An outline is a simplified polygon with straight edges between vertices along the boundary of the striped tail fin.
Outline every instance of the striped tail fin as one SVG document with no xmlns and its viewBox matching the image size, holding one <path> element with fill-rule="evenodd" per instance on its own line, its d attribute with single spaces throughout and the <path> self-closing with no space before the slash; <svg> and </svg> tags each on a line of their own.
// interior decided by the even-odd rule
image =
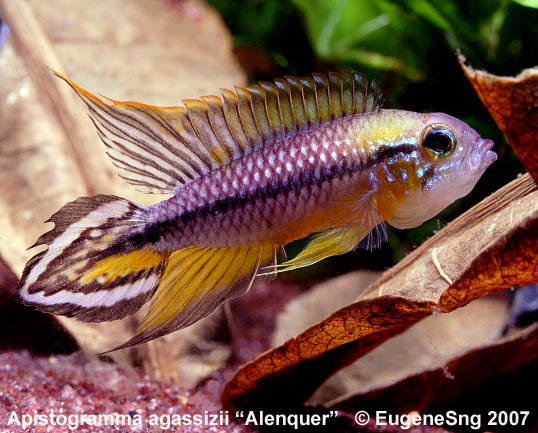
<svg viewBox="0 0 538 433">
<path fill-rule="evenodd" d="M 188 326 L 213 312 L 221 303 L 247 292 L 260 266 L 275 263 L 278 246 L 270 244 L 241 246 L 226 248 L 207 248 L 196 246 L 170 252 L 156 251 L 146 244 L 139 245 L 136 235 L 147 227 L 147 210 L 119 197 L 100 195 L 93 197 L 80 198 L 66 205 L 49 219 L 56 224 L 54 229 L 40 237 L 34 246 L 48 244 L 48 249 L 36 255 L 27 263 L 19 284 L 19 296 L 23 303 L 31 305 L 43 311 L 73 317 L 83 321 L 98 322 L 120 319 L 137 311 L 145 303 L 151 299 L 149 311 L 141 325 L 138 334 L 115 350 L 139 344 Z"/>
<path fill-rule="evenodd" d="M 146 208 L 138 206 L 124 199 L 113 196 L 99 195 L 94 197 L 84 197 L 67 204 L 48 220 L 56 224 L 54 229 L 41 236 L 33 246 L 47 244 L 48 249 L 36 255 L 27 263 L 19 283 L 19 296 L 22 302 L 33 306 L 43 311 L 77 318 L 84 321 L 99 322 L 119 319 L 135 312 L 152 296 L 161 278 L 169 253 L 160 253 L 147 248 L 126 248 L 126 237 L 141 230 L 146 226 Z"/>
</svg>

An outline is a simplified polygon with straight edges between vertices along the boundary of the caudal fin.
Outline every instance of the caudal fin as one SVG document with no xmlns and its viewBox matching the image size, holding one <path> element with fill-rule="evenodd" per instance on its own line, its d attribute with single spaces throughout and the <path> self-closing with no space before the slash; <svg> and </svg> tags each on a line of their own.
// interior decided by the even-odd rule
<svg viewBox="0 0 538 433">
<path fill-rule="evenodd" d="M 56 224 L 54 229 L 40 237 L 34 246 L 46 244 L 48 249 L 36 255 L 27 263 L 19 284 L 19 295 L 22 301 L 43 311 L 77 318 L 84 321 L 99 322 L 118 319 L 134 313 L 151 298 L 150 308 L 135 337 L 114 350 L 139 344 L 188 326 L 208 315 L 224 302 L 247 291 L 260 266 L 275 262 L 277 245 L 240 246 L 229 248 L 207 248 L 195 246 L 172 252 L 158 252 L 145 245 L 136 245 L 132 236 L 146 228 L 146 209 L 118 197 L 100 195 L 93 197 L 80 198 L 66 205 L 49 219 Z"/>
<path fill-rule="evenodd" d="M 34 256 L 26 265 L 19 283 L 19 296 L 22 301 L 43 311 L 77 318 L 84 321 L 97 322 L 119 319 L 135 312 L 152 296 L 160 280 L 169 254 L 156 252 L 148 248 L 126 248 L 125 242 L 128 236 L 141 230 L 146 225 L 146 209 L 119 197 L 99 195 L 92 197 L 84 197 L 67 204 L 48 220 L 56 225 L 54 229 L 41 236 L 33 246 L 48 244 L 48 249 Z"/>
</svg>

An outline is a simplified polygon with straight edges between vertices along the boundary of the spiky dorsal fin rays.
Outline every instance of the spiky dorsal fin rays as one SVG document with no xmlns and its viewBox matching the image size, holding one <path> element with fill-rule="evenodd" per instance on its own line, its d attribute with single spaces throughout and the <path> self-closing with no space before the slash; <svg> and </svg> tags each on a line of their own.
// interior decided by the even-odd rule
<svg viewBox="0 0 538 433">
<path fill-rule="evenodd" d="M 315 74 L 310 78 L 288 77 L 250 87 L 236 87 L 235 92 L 223 89 L 222 98 L 215 96 L 203 97 L 199 100 L 184 100 L 185 107 L 157 107 L 135 102 L 121 102 L 92 94 L 61 74 L 55 73 L 70 85 L 87 106 L 92 119 L 113 163 L 118 167 L 120 176 L 130 183 L 148 192 L 175 193 L 184 185 L 220 166 L 262 147 L 339 118 L 380 110 L 382 97 L 375 79 L 368 85 L 367 79 L 360 73 L 346 71 L 342 73 Z"/>
<path fill-rule="evenodd" d="M 224 302 L 248 292 L 260 266 L 270 263 L 275 257 L 276 245 L 265 245 L 243 246 L 228 248 L 212 248 L 192 247 L 172 253 L 155 294 L 153 295 L 148 313 L 141 324 L 136 335 L 125 343 L 111 350 L 112 351 L 137 345 L 186 327 L 208 315 Z"/>
</svg>

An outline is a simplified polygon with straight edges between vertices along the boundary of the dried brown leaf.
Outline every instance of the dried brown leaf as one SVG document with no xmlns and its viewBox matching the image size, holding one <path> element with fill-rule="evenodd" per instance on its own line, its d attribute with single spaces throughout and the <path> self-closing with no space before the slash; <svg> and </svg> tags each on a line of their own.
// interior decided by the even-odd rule
<svg viewBox="0 0 538 433">
<path fill-rule="evenodd" d="M 526 215 L 517 225 L 511 228 L 494 243 L 486 248 L 466 269 L 464 273 L 443 294 L 439 302 L 441 309 L 445 312 L 450 311 L 479 297 L 486 293 L 538 283 L 538 207 L 538 196 L 534 194 L 529 199 L 535 201 L 528 204 L 534 204 L 534 210 Z M 518 208 L 512 211 L 519 212 Z"/>
<path fill-rule="evenodd" d="M 321 321 L 333 312 L 354 302 L 360 292 L 364 290 L 380 276 L 381 272 L 359 270 L 342 275 L 316 285 L 285 304 L 284 309 L 276 316 L 276 327 L 272 337 L 272 348 L 282 344 L 290 338 L 297 335 L 305 329 Z"/>
<path fill-rule="evenodd" d="M 328 404 L 329 408 L 353 412 L 359 409 L 367 409 L 378 408 L 392 412 L 406 413 L 412 411 L 424 412 L 433 406 L 440 406 L 449 403 L 459 395 L 478 385 L 509 372 L 538 358 L 538 323 L 526 328 L 457 357 L 447 362 L 445 366 L 414 375 L 384 388 L 374 389 L 366 392 L 340 398 Z"/>
<path fill-rule="evenodd" d="M 510 297 L 508 292 L 501 292 L 477 300 L 448 314 L 435 314 L 422 320 L 403 333 L 390 339 L 331 377 L 308 399 L 310 403 L 321 404 L 346 394 L 353 393 L 359 390 L 378 389 L 424 371 L 439 367 L 455 357 L 498 338 L 509 322 L 509 309 Z M 272 348 L 280 345 L 309 327 L 322 320 L 335 311 L 355 301 L 358 294 L 377 279 L 380 273 L 365 271 L 355 271 L 321 283 L 291 300 L 277 316 Z"/>
<path fill-rule="evenodd" d="M 423 372 L 441 367 L 454 358 L 498 339 L 509 322 L 510 312 L 510 297 L 508 292 L 500 292 L 476 300 L 465 306 L 447 314 L 434 314 L 423 319 L 402 333 L 388 340 L 350 365 L 335 374 L 320 386 L 308 401 L 314 404 L 325 404 L 344 395 L 351 395 L 359 391 L 363 394 L 369 390 L 382 389 L 409 377 Z"/>
<path fill-rule="evenodd" d="M 524 70 L 517 77 L 507 77 L 497 76 L 484 71 L 476 70 L 464 64 L 465 60 L 464 56 L 460 54 L 459 59 L 462 68 L 480 98 L 500 128 L 505 134 L 528 172 L 538 181 L 538 154 L 535 149 L 538 141 L 538 67 Z"/>
<path fill-rule="evenodd" d="M 387 339 L 403 331 L 414 323 L 430 314 L 434 307 L 432 302 L 412 302 L 408 299 L 395 297 L 381 297 L 374 300 L 368 300 L 350 305 L 334 313 L 326 319 L 275 349 L 268 352 L 241 368 L 227 384 L 223 397 L 224 406 L 229 408 L 258 406 L 262 407 L 285 407 L 298 404 L 307 399 L 329 375 L 373 349 Z"/>
</svg>

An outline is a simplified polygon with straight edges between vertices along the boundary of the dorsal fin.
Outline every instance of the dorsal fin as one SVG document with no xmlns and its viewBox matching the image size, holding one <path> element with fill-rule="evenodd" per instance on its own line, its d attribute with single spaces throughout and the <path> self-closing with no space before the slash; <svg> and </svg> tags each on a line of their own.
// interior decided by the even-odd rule
<svg viewBox="0 0 538 433">
<path fill-rule="evenodd" d="M 56 74 L 68 83 L 88 106 L 89 112 L 101 138 L 109 150 L 108 154 L 119 170 L 120 177 L 150 192 L 174 193 L 185 184 L 210 171 L 239 157 L 286 138 L 340 118 L 380 110 L 382 98 L 377 81 L 373 80 L 369 85 L 365 75 L 351 71 L 346 71 L 342 73 L 315 74 L 306 78 L 289 77 L 249 87 L 235 87 L 235 92 L 222 88 L 222 98 L 207 95 L 199 100 L 188 99 L 182 101 L 186 107 L 156 107 L 134 102 L 120 102 L 104 97 L 99 97 L 85 90 L 61 74 Z"/>
</svg>

